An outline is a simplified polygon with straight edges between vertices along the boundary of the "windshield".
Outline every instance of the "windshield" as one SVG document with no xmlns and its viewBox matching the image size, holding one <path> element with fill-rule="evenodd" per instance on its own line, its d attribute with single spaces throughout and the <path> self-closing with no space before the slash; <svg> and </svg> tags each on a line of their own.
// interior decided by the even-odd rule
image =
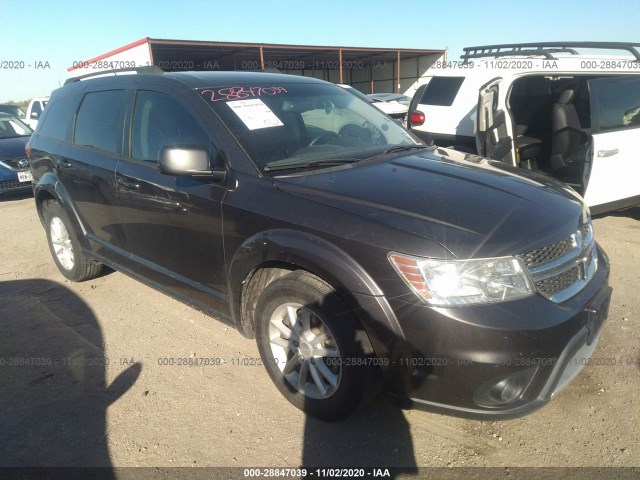
<svg viewBox="0 0 640 480">
<path fill-rule="evenodd" d="M 0 115 L 0 139 L 9 138 L 19 137 L 24 136 L 30 136 L 33 132 L 30 127 L 29 127 L 16 117 L 4 115 Z"/>
<path fill-rule="evenodd" d="M 205 102 L 215 111 L 260 169 L 264 171 L 291 168 L 332 166 L 336 164 L 356 162 L 394 148 L 395 153 L 402 145 L 411 148 L 421 144 L 419 140 L 377 109 L 341 88 L 330 84 L 288 83 L 283 86 L 269 85 L 202 88 L 197 90 Z"/>
</svg>

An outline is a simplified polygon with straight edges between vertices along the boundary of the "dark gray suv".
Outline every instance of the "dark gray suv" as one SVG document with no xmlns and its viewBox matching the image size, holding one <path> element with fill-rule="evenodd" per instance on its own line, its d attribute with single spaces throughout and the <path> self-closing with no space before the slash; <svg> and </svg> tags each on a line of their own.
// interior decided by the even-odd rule
<svg viewBox="0 0 640 480">
<path fill-rule="evenodd" d="M 404 404 L 463 416 L 502 418 L 523 415 L 544 404 L 579 372 L 596 345 L 609 305 L 608 261 L 595 241 L 588 209 L 573 190 L 547 177 L 528 174 L 487 159 L 425 145 L 384 114 L 339 87 L 316 79 L 265 73 L 212 73 L 191 72 L 108 76 L 72 82 L 54 92 L 28 147 L 37 205 L 55 263 L 66 278 L 77 282 L 95 277 L 106 264 L 234 324 L 243 335 L 256 338 L 264 367 L 285 397 L 296 406 L 317 417 L 334 421 L 349 414 L 384 387 Z"/>
</svg>

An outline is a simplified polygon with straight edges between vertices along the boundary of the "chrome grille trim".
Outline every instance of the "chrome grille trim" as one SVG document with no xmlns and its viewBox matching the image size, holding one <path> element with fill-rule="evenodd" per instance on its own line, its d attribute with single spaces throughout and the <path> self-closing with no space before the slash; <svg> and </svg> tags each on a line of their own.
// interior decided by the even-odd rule
<svg viewBox="0 0 640 480">
<path fill-rule="evenodd" d="M 571 235 L 571 236 L 548 246 L 528 252 L 522 257 L 528 269 L 532 269 L 550 262 L 561 260 L 570 255 L 575 255 L 576 249 L 580 249 L 576 242 L 575 235 Z"/>
<path fill-rule="evenodd" d="M 579 293 L 593 277 L 597 269 L 597 253 L 591 220 L 580 226 L 578 230 L 568 237 L 548 246 L 525 253 L 521 257 L 525 263 L 539 293 L 555 303 L 560 303 Z"/>
<path fill-rule="evenodd" d="M 21 182 L 17 180 L 9 180 L 5 181 L 0 181 L 0 192 L 7 191 L 15 190 L 28 189 L 32 188 L 32 182 Z"/>
<path fill-rule="evenodd" d="M 19 157 L 15 158 L 7 159 L 7 158 L 0 160 L 0 164 L 4 166 L 9 169 L 16 171 L 25 170 L 29 168 L 29 167 L 28 163 L 25 167 L 20 167 L 19 162 L 24 159 L 26 158 L 24 157 Z"/>
</svg>

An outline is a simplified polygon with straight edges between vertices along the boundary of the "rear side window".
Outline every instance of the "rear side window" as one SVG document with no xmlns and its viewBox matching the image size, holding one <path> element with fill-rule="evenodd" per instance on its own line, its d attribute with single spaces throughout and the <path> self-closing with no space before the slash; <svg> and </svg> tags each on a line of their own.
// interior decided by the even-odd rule
<svg viewBox="0 0 640 480">
<path fill-rule="evenodd" d="M 184 106 L 168 95 L 158 92 L 140 90 L 137 95 L 134 112 L 131 145 L 131 158 L 148 161 L 157 161 L 162 147 L 169 145 L 198 145 L 211 151 L 211 141 L 208 135 Z"/>
<path fill-rule="evenodd" d="M 596 113 L 595 118 L 598 130 L 602 131 L 621 130 L 640 126 L 640 82 L 636 79 L 617 79 L 615 80 L 607 79 L 607 81 L 594 81 L 592 85 L 594 91 L 592 96 Z"/>
<path fill-rule="evenodd" d="M 425 90 L 419 103 L 422 104 L 440 106 L 451 106 L 464 80 L 464 77 L 433 77 L 429 82 Z"/>
<path fill-rule="evenodd" d="M 34 103 L 33 101 L 31 113 L 33 114 L 34 113 L 41 114 L 42 112 L 42 107 L 40 102 L 39 101 L 35 101 Z"/>
<path fill-rule="evenodd" d="M 77 114 L 75 136 L 75 143 L 82 145 L 94 147 L 112 153 L 119 154 L 121 149 L 122 128 L 125 106 L 125 90 L 111 90 L 88 93 L 84 98 Z"/>
<path fill-rule="evenodd" d="M 77 107 L 78 102 L 77 98 L 68 96 L 59 98 L 51 103 L 47 109 L 45 115 L 41 121 L 39 133 L 41 135 L 64 141 L 71 141 L 72 136 L 74 115 Z"/>
</svg>

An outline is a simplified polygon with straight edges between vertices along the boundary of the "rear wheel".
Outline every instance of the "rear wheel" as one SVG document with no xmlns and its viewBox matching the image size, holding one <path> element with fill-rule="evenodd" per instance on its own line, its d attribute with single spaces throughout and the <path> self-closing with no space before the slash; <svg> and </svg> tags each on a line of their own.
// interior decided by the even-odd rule
<svg viewBox="0 0 640 480">
<path fill-rule="evenodd" d="M 264 364 L 273 381 L 284 396 L 294 405 L 310 415 L 326 420 L 339 420 L 348 416 L 375 393 L 375 372 L 371 357 L 367 360 L 366 347 L 360 344 L 366 335 L 332 288 L 320 279 L 307 272 L 297 271 L 275 280 L 264 290 L 257 303 L 255 314 L 257 343 Z"/>
<path fill-rule="evenodd" d="M 55 200 L 48 200 L 43 203 L 43 217 L 50 251 L 59 270 L 69 280 L 78 282 L 94 278 L 101 272 L 102 264 L 87 258 L 80 246 L 75 232 L 68 216 L 62 207 Z"/>
</svg>

